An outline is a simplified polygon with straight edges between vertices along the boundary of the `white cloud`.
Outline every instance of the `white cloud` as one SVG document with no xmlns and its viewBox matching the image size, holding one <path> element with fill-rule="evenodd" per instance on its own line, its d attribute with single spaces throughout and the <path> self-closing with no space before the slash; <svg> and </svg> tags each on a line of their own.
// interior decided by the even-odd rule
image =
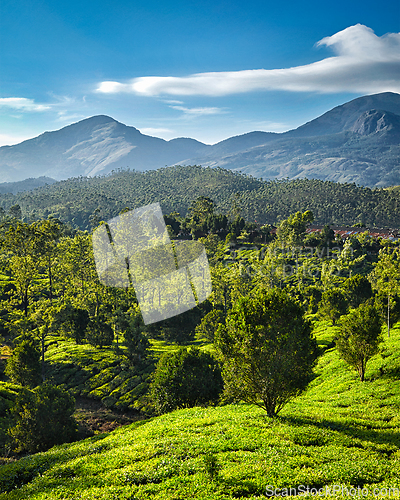
<svg viewBox="0 0 400 500">
<path fill-rule="evenodd" d="M 173 134 L 174 132 L 173 130 L 165 128 L 145 127 L 146 128 L 141 128 L 140 131 L 142 134 L 149 135 L 156 135 L 169 134 Z"/>
<path fill-rule="evenodd" d="M 40 104 L 36 104 L 34 100 L 26 98 L 14 97 L 8 98 L 0 98 L 0 107 L 6 107 L 22 111 L 35 112 L 40 112 L 45 111 L 51 109 L 51 107 L 47 105 Z"/>
<path fill-rule="evenodd" d="M 181 111 L 186 115 L 189 116 L 195 116 L 212 115 L 224 113 L 226 112 L 221 108 L 215 107 L 207 107 L 189 108 L 182 106 L 171 105 L 170 108 L 175 109 Z"/>
<path fill-rule="evenodd" d="M 62 122 L 68 122 L 81 120 L 88 117 L 89 116 L 85 115 L 78 113 L 72 113 L 68 114 L 67 111 L 59 111 L 57 121 Z"/>
<path fill-rule="evenodd" d="M 376 36 L 373 30 L 358 23 L 320 41 L 316 45 L 330 47 L 336 55 L 308 65 L 272 70 L 259 69 L 227 72 L 214 72 L 194 74 L 184 77 L 142 77 L 133 79 L 130 83 L 110 82 L 101 82 L 96 91 L 103 93 L 118 93 L 123 92 L 149 96 L 167 95 L 174 96 L 187 96 L 196 95 L 217 96 L 265 90 L 308 91 L 327 93 L 344 92 L 365 93 L 375 93 L 387 91 L 400 92 L 400 33 L 390 33 L 380 37 Z"/>
</svg>

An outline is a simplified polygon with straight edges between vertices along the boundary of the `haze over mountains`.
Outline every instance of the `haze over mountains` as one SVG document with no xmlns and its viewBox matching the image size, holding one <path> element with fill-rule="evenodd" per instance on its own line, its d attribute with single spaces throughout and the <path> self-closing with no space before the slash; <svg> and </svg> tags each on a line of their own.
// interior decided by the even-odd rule
<svg viewBox="0 0 400 500">
<path fill-rule="evenodd" d="M 176 164 L 187 165 L 219 166 L 244 172 L 263 179 L 284 178 L 313 178 L 343 182 L 352 182 L 371 187 L 383 187 L 400 183 L 400 95 L 388 92 L 354 99 L 293 130 L 283 133 L 253 132 L 227 139 L 214 145 L 207 145 L 190 138 L 179 138 L 168 141 L 145 135 L 135 128 L 127 126 L 107 116 L 95 116 L 53 132 L 46 132 L 35 138 L 13 146 L 0 147 L 0 182 L 15 182 L 31 177 L 45 176 L 58 180 L 79 176 L 90 176 L 104 174 L 121 167 L 143 171 Z"/>
</svg>

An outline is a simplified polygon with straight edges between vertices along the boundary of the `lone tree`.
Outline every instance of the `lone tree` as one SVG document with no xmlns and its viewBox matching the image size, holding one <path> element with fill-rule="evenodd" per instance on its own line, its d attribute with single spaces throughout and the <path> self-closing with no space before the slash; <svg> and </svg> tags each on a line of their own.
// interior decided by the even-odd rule
<svg viewBox="0 0 400 500">
<path fill-rule="evenodd" d="M 269 417 L 274 417 L 290 399 L 301 393 L 311 379 L 313 367 L 318 355 L 318 350 L 316 342 L 312 335 L 310 323 L 304 319 L 303 310 L 297 302 L 279 289 L 258 289 L 248 297 L 240 299 L 228 315 L 225 327 L 220 326 L 215 336 L 215 344 L 224 362 L 223 373 L 226 393 L 236 399 L 252 403 L 266 410 Z"/>
<path fill-rule="evenodd" d="M 153 403 L 158 413 L 163 413 L 180 408 L 185 408 L 208 403 L 217 400 L 223 388 L 223 382 L 220 368 L 218 363 L 210 354 L 203 352 L 196 348 L 189 348 L 181 347 L 173 353 L 165 353 L 160 359 L 156 368 L 150 390 Z"/>
<path fill-rule="evenodd" d="M 336 342 L 340 357 L 346 361 L 351 366 L 357 370 L 361 381 L 364 381 L 366 366 L 369 359 L 379 352 L 379 345 L 383 339 L 381 329 L 381 320 L 375 307 L 367 303 L 363 303 L 359 307 L 340 319 L 339 324 L 340 331 L 338 336 Z"/>
</svg>

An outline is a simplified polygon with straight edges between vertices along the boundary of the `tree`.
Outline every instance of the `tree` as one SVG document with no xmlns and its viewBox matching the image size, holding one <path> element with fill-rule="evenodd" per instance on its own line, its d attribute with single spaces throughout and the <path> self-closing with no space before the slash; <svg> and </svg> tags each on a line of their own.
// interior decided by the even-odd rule
<svg viewBox="0 0 400 500">
<path fill-rule="evenodd" d="M 147 351 L 151 344 L 142 332 L 143 325 L 143 321 L 140 315 L 136 315 L 135 317 L 129 317 L 125 323 L 122 320 L 120 324 L 124 335 L 124 343 L 127 348 L 127 356 L 131 362 L 139 362 L 146 357 Z"/>
<path fill-rule="evenodd" d="M 366 277 L 359 274 L 355 274 L 346 280 L 343 285 L 343 289 L 348 299 L 349 303 L 351 307 L 357 307 L 363 302 L 367 300 L 372 297 L 372 289 L 371 285 L 369 281 Z"/>
<path fill-rule="evenodd" d="M 217 401 L 223 387 L 221 372 L 218 362 L 209 354 L 192 347 L 188 349 L 182 347 L 172 353 L 165 353 L 160 359 L 157 365 L 150 388 L 151 399 L 158 413 L 164 413 L 175 409 L 191 407 Z"/>
<path fill-rule="evenodd" d="M 386 292 L 382 291 L 378 291 L 374 297 L 374 304 L 380 317 L 382 324 L 386 324 L 388 329 L 388 337 L 390 330 L 394 325 L 394 324 L 400 320 L 400 297 L 397 293 L 393 293 L 388 296 Z"/>
<path fill-rule="evenodd" d="M 84 309 L 76 307 L 69 303 L 66 303 L 61 306 L 54 315 L 54 326 L 59 327 L 69 336 L 73 338 L 77 344 L 82 343 L 86 333 L 86 329 L 90 320 L 88 312 Z"/>
<path fill-rule="evenodd" d="M 213 216 L 215 206 L 213 201 L 209 198 L 204 196 L 200 196 L 194 201 L 190 205 L 188 211 L 187 218 L 186 227 L 191 233 L 194 238 L 199 236 L 200 232 L 207 232 L 208 229 L 207 224 L 207 219 Z"/>
<path fill-rule="evenodd" d="M 53 267 L 58 254 L 57 249 L 57 243 L 62 233 L 61 223 L 56 219 L 49 218 L 48 220 L 37 222 L 36 226 L 39 242 L 40 253 L 47 271 L 49 283 L 49 298 L 51 302 L 53 298 Z"/>
<path fill-rule="evenodd" d="M 334 325 L 341 315 L 346 314 L 348 305 L 345 294 L 341 289 L 337 288 L 333 288 L 325 291 L 322 294 L 321 301 L 319 305 L 318 313 L 321 318 L 324 318 L 332 321 Z"/>
<path fill-rule="evenodd" d="M 377 311 L 371 304 L 363 303 L 359 307 L 340 319 L 339 324 L 340 332 L 336 340 L 336 344 L 341 358 L 345 360 L 348 364 L 357 370 L 361 381 L 364 381 L 366 366 L 369 359 L 379 352 L 379 344 L 383 341 L 381 330 L 381 322 Z"/>
<path fill-rule="evenodd" d="M 9 429 L 8 433 L 13 440 L 16 451 L 34 453 L 46 450 L 55 445 L 74 440 L 76 435 L 77 425 L 72 415 L 75 409 L 75 399 L 66 391 L 49 384 L 45 384 L 32 391 L 26 390 L 19 393 L 11 410 L 15 425 Z"/>
<path fill-rule="evenodd" d="M 220 324 L 223 324 L 225 321 L 225 316 L 224 312 L 220 309 L 214 309 L 209 312 L 202 318 L 201 323 L 197 325 L 195 330 L 196 334 L 196 337 L 201 339 L 204 338 L 211 342 L 215 341 L 214 340 L 214 336 Z"/>
<path fill-rule="evenodd" d="M 11 252 L 10 267 L 16 289 L 21 301 L 21 305 L 27 317 L 31 290 L 38 272 L 40 249 L 39 240 L 35 224 L 28 224 L 17 221 L 7 229 L 3 241 L 5 249 Z"/>
<path fill-rule="evenodd" d="M 36 303 L 34 312 L 31 314 L 30 318 L 33 322 L 39 335 L 41 347 L 41 355 L 42 377 L 42 381 L 45 382 L 45 341 L 46 337 L 53 328 L 54 314 L 54 308 L 51 304 L 51 301 L 48 299 L 44 300 L 42 299 Z"/>
<path fill-rule="evenodd" d="M 277 230 L 278 239 L 282 242 L 284 246 L 297 246 L 302 245 L 303 241 L 306 231 L 307 227 L 314 219 L 313 213 L 309 210 L 308 210 L 303 213 L 298 212 L 289 216 L 288 219 L 281 222 Z"/>
<path fill-rule="evenodd" d="M 86 339 L 92 346 L 101 348 L 112 345 L 114 333 L 112 328 L 104 316 L 99 316 L 92 319 L 89 323 L 86 333 Z"/>
<path fill-rule="evenodd" d="M 41 380 L 40 348 L 36 339 L 32 336 L 25 336 L 14 349 L 11 356 L 7 361 L 5 372 L 8 377 L 14 382 L 23 386 L 32 388 L 40 384 Z"/>
<path fill-rule="evenodd" d="M 398 294 L 400 286 L 400 248 L 383 247 L 379 252 L 379 260 L 370 276 L 374 288 L 381 294 L 385 294 L 387 298 L 387 322 L 388 338 L 390 335 L 390 330 L 392 323 L 390 316 L 392 306 L 391 303 L 391 298 Z"/>
<path fill-rule="evenodd" d="M 269 417 L 274 417 L 290 399 L 301 393 L 311 379 L 313 367 L 318 354 L 317 344 L 311 333 L 311 324 L 304 318 L 303 310 L 296 301 L 280 290 L 259 288 L 250 295 L 239 300 L 228 314 L 225 327 L 220 327 L 215 336 L 215 345 L 223 361 L 223 372 L 226 394 L 236 399 L 252 403 L 266 410 Z"/>
</svg>

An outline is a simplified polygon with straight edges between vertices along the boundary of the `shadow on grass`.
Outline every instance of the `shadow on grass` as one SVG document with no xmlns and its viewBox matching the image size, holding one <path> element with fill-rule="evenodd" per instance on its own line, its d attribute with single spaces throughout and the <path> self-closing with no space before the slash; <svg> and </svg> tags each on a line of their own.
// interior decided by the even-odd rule
<svg viewBox="0 0 400 500">
<path fill-rule="evenodd" d="M 297 426 L 302 426 L 306 425 L 316 427 L 320 429 L 331 430 L 339 432 L 344 434 L 351 438 L 367 442 L 371 442 L 378 446 L 376 451 L 390 455 L 396 451 L 400 446 L 400 433 L 396 431 L 392 431 L 388 429 L 374 429 L 372 425 L 365 423 L 365 425 L 359 424 L 353 424 L 324 419 L 321 421 L 316 421 L 312 418 L 291 416 L 279 416 L 279 421 Z M 355 441 L 350 447 L 365 448 Z M 390 448 L 383 446 L 379 449 L 379 445 L 391 445 Z M 314 443 L 306 443 L 311 445 Z"/>
</svg>

